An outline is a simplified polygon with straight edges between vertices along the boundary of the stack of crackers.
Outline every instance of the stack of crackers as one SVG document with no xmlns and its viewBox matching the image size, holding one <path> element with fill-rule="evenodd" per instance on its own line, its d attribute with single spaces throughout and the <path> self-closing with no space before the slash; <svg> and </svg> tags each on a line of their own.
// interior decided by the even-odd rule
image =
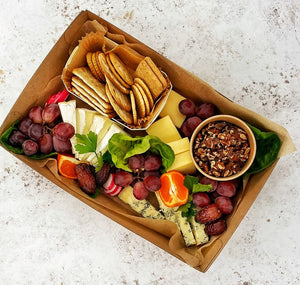
<svg viewBox="0 0 300 285">
<path fill-rule="evenodd" d="M 134 72 L 130 71 L 118 56 L 117 54 L 111 51 L 106 54 L 100 51 L 96 52 L 88 52 L 86 56 L 87 66 L 72 69 L 72 77 L 71 84 L 73 93 L 103 115 L 112 118 L 119 117 L 128 127 L 138 128 L 150 118 L 156 103 L 170 84 L 150 57 L 145 57 L 139 64 Z"/>
</svg>

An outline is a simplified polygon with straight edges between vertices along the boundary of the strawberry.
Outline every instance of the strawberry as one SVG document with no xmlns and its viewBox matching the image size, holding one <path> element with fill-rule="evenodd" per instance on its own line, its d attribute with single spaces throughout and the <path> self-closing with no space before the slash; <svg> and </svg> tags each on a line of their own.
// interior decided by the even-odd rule
<svg viewBox="0 0 300 285">
<path fill-rule="evenodd" d="M 216 220 L 222 216 L 222 214 L 220 210 L 217 206 L 216 204 L 211 204 L 204 207 L 197 213 L 195 217 L 197 221 L 203 224 L 205 224 L 213 221 Z"/>
</svg>

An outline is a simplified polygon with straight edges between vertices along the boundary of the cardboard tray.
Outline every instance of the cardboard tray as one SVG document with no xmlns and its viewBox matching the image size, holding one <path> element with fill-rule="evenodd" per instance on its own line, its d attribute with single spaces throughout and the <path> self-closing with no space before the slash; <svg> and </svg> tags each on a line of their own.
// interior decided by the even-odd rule
<svg viewBox="0 0 300 285">
<path fill-rule="evenodd" d="M 222 113 L 235 115 L 261 129 L 275 132 L 281 138 L 282 146 L 277 160 L 273 165 L 261 172 L 251 176 L 233 213 L 228 219 L 228 229 L 222 235 L 212 239 L 208 245 L 200 248 L 185 248 L 183 244 L 173 242 L 181 238 L 180 234 L 170 222 L 166 221 L 169 230 L 166 234 L 162 229 L 166 224 L 158 222 L 150 223 L 145 219 L 140 217 L 127 208 L 115 198 L 111 198 L 101 194 L 94 200 L 79 190 L 76 182 L 62 178 L 57 174 L 56 163 L 54 159 L 35 161 L 24 156 L 12 154 L 19 159 L 63 189 L 98 211 L 183 261 L 201 272 L 205 272 L 221 251 L 245 215 L 266 182 L 280 157 L 296 150 L 287 131 L 280 126 L 255 113 L 232 102 L 201 80 L 175 64 L 110 23 L 88 11 L 83 11 L 77 16 L 57 42 L 30 80 L 5 119 L 0 129 L 0 135 L 16 120 L 23 117 L 33 105 L 43 105 L 49 96 L 64 88 L 61 78 L 61 74 L 71 52 L 85 33 L 94 29 L 85 23 L 95 20 L 107 27 L 110 34 L 123 35 L 123 39 L 135 47 L 137 51 L 144 55 L 150 56 L 168 75 L 176 91 L 185 96 L 199 102 L 204 101 L 216 104 Z M 79 106 L 84 104 L 78 102 Z"/>
</svg>

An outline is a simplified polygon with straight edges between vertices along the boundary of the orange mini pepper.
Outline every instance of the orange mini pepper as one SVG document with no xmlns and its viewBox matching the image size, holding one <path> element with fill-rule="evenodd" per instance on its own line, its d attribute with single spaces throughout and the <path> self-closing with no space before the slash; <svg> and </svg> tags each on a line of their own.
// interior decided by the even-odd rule
<svg viewBox="0 0 300 285">
<path fill-rule="evenodd" d="M 189 195 L 189 190 L 184 186 L 184 182 L 185 176 L 181 173 L 178 171 L 170 171 L 166 173 L 165 173 L 160 177 L 161 181 L 161 187 L 159 190 L 159 194 L 161 199 L 166 206 L 170 207 L 174 207 L 182 205 L 186 203 L 187 203 Z"/>
</svg>

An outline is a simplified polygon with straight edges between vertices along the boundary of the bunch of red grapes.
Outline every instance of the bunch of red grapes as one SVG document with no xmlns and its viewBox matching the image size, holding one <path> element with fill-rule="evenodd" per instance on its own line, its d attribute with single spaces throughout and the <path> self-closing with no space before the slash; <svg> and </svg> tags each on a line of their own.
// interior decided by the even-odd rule
<svg viewBox="0 0 300 285">
<path fill-rule="evenodd" d="M 209 193 L 205 193 L 201 192 L 193 194 L 193 203 L 198 211 L 195 217 L 197 221 L 205 225 L 205 232 L 209 235 L 216 235 L 220 234 L 225 231 L 227 227 L 225 219 L 223 219 L 224 215 L 230 214 L 233 210 L 233 206 L 232 199 L 235 195 L 241 184 L 239 179 L 228 181 L 223 181 L 219 182 L 206 177 L 201 177 L 199 183 L 206 185 L 212 184 L 212 188 Z"/>
<path fill-rule="evenodd" d="M 29 156 L 39 153 L 46 154 L 50 153 L 54 150 L 57 152 L 65 153 L 71 150 L 70 138 L 74 135 L 75 131 L 73 126 L 68 123 L 61 122 L 61 113 L 58 104 L 48 104 L 43 108 L 40 106 L 35 106 L 30 109 L 28 116 L 22 119 L 18 125 L 18 130 L 16 130 L 10 135 L 9 141 L 13 147 L 22 147 L 25 155 Z"/>
<path fill-rule="evenodd" d="M 188 99 L 185 99 L 180 102 L 178 107 L 180 112 L 187 117 L 185 121 L 183 123 L 180 128 L 180 131 L 182 135 L 187 137 L 191 137 L 193 133 L 196 128 L 202 121 L 203 120 L 208 118 L 217 114 L 217 109 L 215 105 L 211 103 L 204 103 L 197 106 L 195 104 L 192 100 Z"/>
<path fill-rule="evenodd" d="M 121 170 L 116 171 L 114 178 L 115 184 L 122 187 L 125 187 L 129 185 L 133 186 L 133 193 L 135 197 L 140 200 L 146 199 L 149 193 L 149 191 L 152 192 L 158 191 L 161 187 L 161 183 L 160 178 L 161 175 L 160 170 L 162 164 L 162 160 L 160 156 L 152 153 L 145 156 L 138 154 L 130 157 L 128 161 L 128 165 L 132 172 L 133 173 Z"/>
</svg>

